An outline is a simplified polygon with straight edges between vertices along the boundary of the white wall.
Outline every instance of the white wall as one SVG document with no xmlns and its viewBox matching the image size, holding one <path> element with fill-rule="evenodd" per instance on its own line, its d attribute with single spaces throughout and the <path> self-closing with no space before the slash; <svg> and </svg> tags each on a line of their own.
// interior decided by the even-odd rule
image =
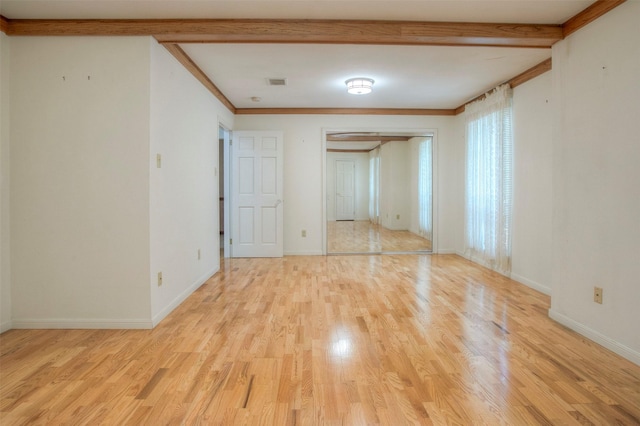
<svg viewBox="0 0 640 426">
<path fill-rule="evenodd" d="M 11 144 L 11 272 L 13 327 L 150 327 L 149 273 L 149 38 L 67 37 L 12 37 L 11 42 L 10 140 Z"/>
<path fill-rule="evenodd" d="M 547 294 L 551 294 L 552 200 L 552 153 L 553 149 L 552 136 L 552 73 L 548 72 L 514 89 L 513 99 L 514 144 L 513 176 L 514 186 L 512 235 L 512 278 Z"/>
<path fill-rule="evenodd" d="M 346 153 L 328 152 L 326 158 L 327 210 L 327 221 L 336 221 L 336 210 L 335 197 L 336 199 L 335 164 L 335 160 L 350 160 L 354 162 L 355 170 L 355 220 L 369 220 L 368 210 L 369 206 L 369 153 Z"/>
<path fill-rule="evenodd" d="M 153 323 L 156 324 L 220 268 L 219 176 L 219 165 L 218 116 L 222 117 L 225 123 L 233 124 L 232 114 L 209 92 L 163 47 L 151 40 L 151 135 L 149 165 L 150 169 L 150 237 L 151 265 L 150 272 L 151 304 Z M 158 288 L 157 273 L 163 273 L 163 286 Z M 156 154 L 161 154 L 162 161 L 161 168 L 156 167 Z M 201 255 L 198 260 L 198 249 Z"/>
<path fill-rule="evenodd" d="M 438 220 L 446 230 L 450 228 L 451 232 L 444 236 L 447 240 L 442 242 L 442 236 L 437 244 L 441 247 L 446 247 L 448 253 L 453 253 L 463 256 L 464 250 L 465 184 L 466 162 L 466 146 L 465 121 L 464 114 L 458 114 L 454 119 L 450 143 L 434 146 L 437 151 L 434 157 L 447 160 L 445 167 L 439 166 L 435 178 L 448 182 L 448 191 L 438 194 L 438 198 L 452 206 L 456 206 L 445 217 L 439 216 Z"/>
<path fill-rule="evenodd" d="M 553 244 L 551 317 L 640 364 L 640 308 L 640 263 L 638 246 L 640 241 L 640 146 L 638 132 L 640 117 L 640 2 L 632 1 L 621 5 L 553 47 L 554 137 L 553 186 Z M 593 302 L 593 286 L 604 288 L 602 305 Z"/>
<path fill-rule="evenodd" d="M 10 40 L 4 33 L 0 33 L 0 333 L 11 328 L 11 320 L 12 314 L 11 303 L 10 257 L 10 207 L 9 203 L 10 183 L 9 118 L 9 99 L 10 81 L 9 64 Z"/>
<path fill-rule="evenodd" d="M 438 147 L 438 194 L 450 194 L 458 189 L 459 160 L 451 157 L 460 150 L 459 144 L 465 141 L 454 138 L 458 130 L 454 128 L 455 117 L 427 116 L 371 116 L 349 115 L 240 115 L 235 117 L 235 130 L 283 130 L 285 139 L 284 166 L 284 212 L 285 234 L 284 246 L 285 254 L 321 254 L 323 250 L 322 244 L 323 172 L 322 130 L 371 130 L 386 131 L 413 130 L 436 130 L 436 143 Z M 460 216 L 459 209 L 462 208 L 455 196 L 444 196 L 442 200 L 438 200 L 438 221 L 435 226 L 438 232 L 438 250 L 453 252 L 456 221 L 449 218 Z M 300 229 L 307 229 L 307 239 L 300 236 Z"/>
</svg>

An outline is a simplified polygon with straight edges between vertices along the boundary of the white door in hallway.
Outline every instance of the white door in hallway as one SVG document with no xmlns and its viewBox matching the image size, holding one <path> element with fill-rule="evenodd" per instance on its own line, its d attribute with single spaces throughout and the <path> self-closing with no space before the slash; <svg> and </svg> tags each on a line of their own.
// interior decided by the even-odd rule
<svg viewBox="0 0 640 426">
<path fill-rule="evenodd" d="M 336 220 L 355 220 L 355 163 L 351 160 L 336 160 L 335 168 L 336 172 Z"/>
<path fill-rule="evenodd" d="M 233 134 L 231 170 L 231 247 L 232 257 L 283 257 L 283 133 L 276 131 L 235 131 Z"/>
</svg>

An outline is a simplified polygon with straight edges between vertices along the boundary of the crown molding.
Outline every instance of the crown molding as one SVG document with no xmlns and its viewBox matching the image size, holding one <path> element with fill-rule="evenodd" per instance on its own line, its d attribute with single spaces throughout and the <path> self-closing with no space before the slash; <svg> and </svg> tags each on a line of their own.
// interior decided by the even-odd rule
<svg viewBox="0 0 640 426">
<path fill-rule="evenodd" d="M 424 115 L 451 116 L 455 115 L 455 109 L 405 109 L 383 108 L 237 108 L 235 114 L 240 115 L 265 114 L 301 114 L 350 115 Z"/>
<path fill-rule="evenodd" d="M 205 88 L 211 92 L 225 107 L 235 114 L 237 110 L 235 106 L 231 102 L 195 63 L 184 51 L 181 47 L 176 44 L 163 44 L 166 49 L 198 80 L 203 84 Z"/>
<path fill-rule="evenodd" d="M 499 85 L 505 84 L 509 84 L 512 89 L 543 74 L 552 69 L 552 58 L 550 58 L 530 68 L 522 73 Z M 488 94 L 484 93 L 465 103 L 454 110 L 456 115 L 463 113 L 467 104 L 483 98 Z"/>
</svg>

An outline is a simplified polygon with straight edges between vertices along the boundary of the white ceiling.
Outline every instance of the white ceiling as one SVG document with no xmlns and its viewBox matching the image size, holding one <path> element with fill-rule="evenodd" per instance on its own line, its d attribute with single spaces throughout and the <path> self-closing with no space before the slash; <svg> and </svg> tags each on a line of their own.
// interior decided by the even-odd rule
<svg viewBox="0 0 640 426">
<path fill-rule="evenodd" d="M 273 107 L 324 108 L 339 107 L 352 108 L 454 108 L 550 57 L 551 49 L 531 49 L 478 47 L 404 46 L 273 44 L 190 44 L 182 46 L 185 51 L 237 108 Z M 375 80 L 373 93 L 367 95 L 349 95 L 346 91 L 345 80 L 352 77 L 367 77 Z M 268 86 L 267 78 L 287 78 L 287 86 Z M 261 103 L 252 102 L 251 97 L 262 97 Z"/>
<path fill-rule="evenodd" d="M 274 44 L 181 44 L 183 49 L 237 108 L 322 108 L 455 108 L 550 57 L 551 49 L 482 47 Z M 1 0 L 0 14 L 10 19 L 82 19 L 217 18 L 359 19 L 560 24 L 589 6 L 594 0 L 508 0 L 494 1 L 472 0 L 461 1 L 411 0 L 372 1 L 296 0 L 292 1 L 244 0 L 221 1 L 217 0 L 175 1 L 153 0 Z M 373 94 L 364 96 L 347 95 L 344 81 L 351 77 L 367 77 L 375 79 Z M 288 86 L 276 87 L 267 85 L 267 78 L 287 78 Z M 251 101 L 252 96 L 262 98 L 258 103 Z"/>
</svg>

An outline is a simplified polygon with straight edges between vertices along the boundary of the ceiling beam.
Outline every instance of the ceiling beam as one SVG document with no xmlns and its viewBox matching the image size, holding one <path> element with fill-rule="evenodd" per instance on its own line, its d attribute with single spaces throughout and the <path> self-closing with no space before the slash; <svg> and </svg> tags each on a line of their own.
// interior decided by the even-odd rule
<svg viewBox="0 0 640 426">
<path fill-rule="evenodd" d="M 614 8 L 625 2 L 627 0 L 599 0 L 568 20 L 562 25 L 563 33 L 563 38 L 566 37 L 576 31 L 605 14 Z"/>
<path fill-rule="evenodd" d="M 264 114 L 325 114 L 329 115 L 333 114 L 348 115 L 427 115 L 450 116 L 455 115 L 455 109 L 405 109 L 383 108 L 237 108 L 235 113 L 239 115 Z"/>
<path fill-rule="evenodd" d="M 558 25 L 534 24 L 430 22 L 395 21 L 325 20 L 174 19 L 124 20 L 60 20 L 8 19 L 6 23 L 8 35 L 63 36 L 99 35 L 106 36 L 155 36 L 160 43 L 297 43 L 349 44 L 493 46 L 547 48 L 562 39 L 562 27 Z"/>
<path fill-rule="evenodd" d="M 233 113 L 235 114 L 237 110 L 235 106 L 229 100 L 207 76 L 184 51 L 181 47 L 176 44 L 164 44 L 164 47 L 200 82 L 227 108 Z"/>
<path fill-rule="evenodd" d="M 342 149 L 331 149 L 327 148 L 326 152 L 341 153 L 367 153 L 371 151 L 376 148 L 362 150 Z"/>
<path fill-rule="evenodd" d="M 8 33 L 9 29 L 9 23 L 8 19 L 3 16 L 0 15 L 0 31 L 6 34 Z"/>
</svg>

